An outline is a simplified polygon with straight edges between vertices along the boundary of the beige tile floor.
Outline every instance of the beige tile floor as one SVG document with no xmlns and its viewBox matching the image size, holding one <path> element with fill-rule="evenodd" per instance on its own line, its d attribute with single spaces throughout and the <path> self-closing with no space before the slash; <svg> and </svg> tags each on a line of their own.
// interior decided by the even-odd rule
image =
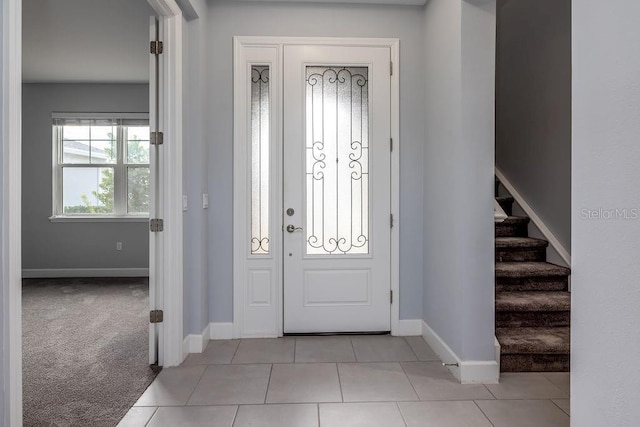
<svg viewBox="0 0 640 427">
<path fill-rule="evenodd" d="M 569 426 L 569 373 L 505 373 L 497 385 L 460 385 L 439 361 L 436 355 L 421 337 L 360 336 L 339 336 L 211 341 L 203 354 L 190 354 L 180 367 L 164 369 L 120 423 L 120 427 L 159 426 L 292 427 L 377 427 L 413 427 L 422 426 L 445 427 L 529 427 Z"/>
</svg>

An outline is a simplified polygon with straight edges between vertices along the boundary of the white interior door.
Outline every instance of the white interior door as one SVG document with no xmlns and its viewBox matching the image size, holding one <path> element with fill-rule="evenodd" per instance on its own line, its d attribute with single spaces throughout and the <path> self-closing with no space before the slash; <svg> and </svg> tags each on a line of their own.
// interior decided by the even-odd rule
<svg viewBox="0 0 640 427">
<path fill-rule="evenodd" d="M 284 47 L 284 143 L 283 217 L 284 281 L 284 333 L 390 331 L 391 288 L 390 159 L 391 116 L 390 83 L 390 49 L 383 47 L 349 47 L 296 45 Z"/>
<path fill-rule="evenodd" d="M 156 233 L 150 232 L 149 237 L 149 311 L 160 309 L 161 296 L 158 291 L 162 289 L 157 284 L 161 279 L 156 273 L 156 267 L 160 261 L 159 256 L 162 252 L 161 247 L 161 236 Z M 149 65 L 149 121 L 150 131 L 155 132 L 160 130 L 160 120 L 159 107 L 160 103 L 159 94 L 160 71 L 159 56 L 151 53 Z M 160 194 L 159 190 L 160 174 L 160 147 L 156 145 L 150 145 L 150 165 L 149 212 L 150 218 L 160 218 Z M 161 323 L 149 323 L 149 363 L 154 364 L 159 362 L 159 340 Z M 150 41 L 160 40 L 160 23 L 156 17 L 150 17 Z"/>
</svg>

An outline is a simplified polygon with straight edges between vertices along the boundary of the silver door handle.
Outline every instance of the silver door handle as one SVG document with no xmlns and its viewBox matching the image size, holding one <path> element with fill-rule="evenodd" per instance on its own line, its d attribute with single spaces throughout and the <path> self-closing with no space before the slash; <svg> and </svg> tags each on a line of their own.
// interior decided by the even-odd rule
<svg viewBox="0 0 640 427">
<path fill-rule="evenodd" d="M 287 224 L 286 230 L 290 233 L 292 233 L 297 230 L 302 230 L 302 227 L 295 227 L 294 225 L 290 224 L 288 226 Z"/>
</svg>

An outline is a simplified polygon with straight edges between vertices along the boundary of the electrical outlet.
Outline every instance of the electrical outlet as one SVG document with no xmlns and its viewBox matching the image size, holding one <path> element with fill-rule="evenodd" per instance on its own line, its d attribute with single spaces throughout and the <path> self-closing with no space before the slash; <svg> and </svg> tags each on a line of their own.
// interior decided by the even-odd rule
<svg viewBox="0 0 640 427">
<path fill-rule="evenodd" d="M 186 212 L 188 209 L 188 197 L 187 195 L 183 195 L 182 198 L 182 208 L 183 212 Z"/>
<path fill-rule="evenodd" d="M 202 196 L 202 205 L 203 209 L 208 209 L 209 205 L 209 197 L 208 193 L 203 193 Z"/>
<path fill-rule="evenodd" d="M 116 249 L 117 251 L 121 251 L 122 249 L 122 242 L 116 242 Z"/>
</svg>

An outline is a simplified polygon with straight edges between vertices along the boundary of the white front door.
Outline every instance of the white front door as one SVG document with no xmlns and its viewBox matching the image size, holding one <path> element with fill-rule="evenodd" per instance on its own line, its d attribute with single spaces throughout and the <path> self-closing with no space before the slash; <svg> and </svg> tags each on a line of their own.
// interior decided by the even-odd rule
<svg viewBox="0 0 640 427">
<path fill-rule="evenodd" d="M 391 250 L 390 199 L 390 138 L 391 134 L 390 65 L 390 49 L 383 47 L 346 47 L 297 45 L 284 47 L 284 180 L 283 185 L 284 333 L 390 331 L 390 254 Z"/>
</svg>

